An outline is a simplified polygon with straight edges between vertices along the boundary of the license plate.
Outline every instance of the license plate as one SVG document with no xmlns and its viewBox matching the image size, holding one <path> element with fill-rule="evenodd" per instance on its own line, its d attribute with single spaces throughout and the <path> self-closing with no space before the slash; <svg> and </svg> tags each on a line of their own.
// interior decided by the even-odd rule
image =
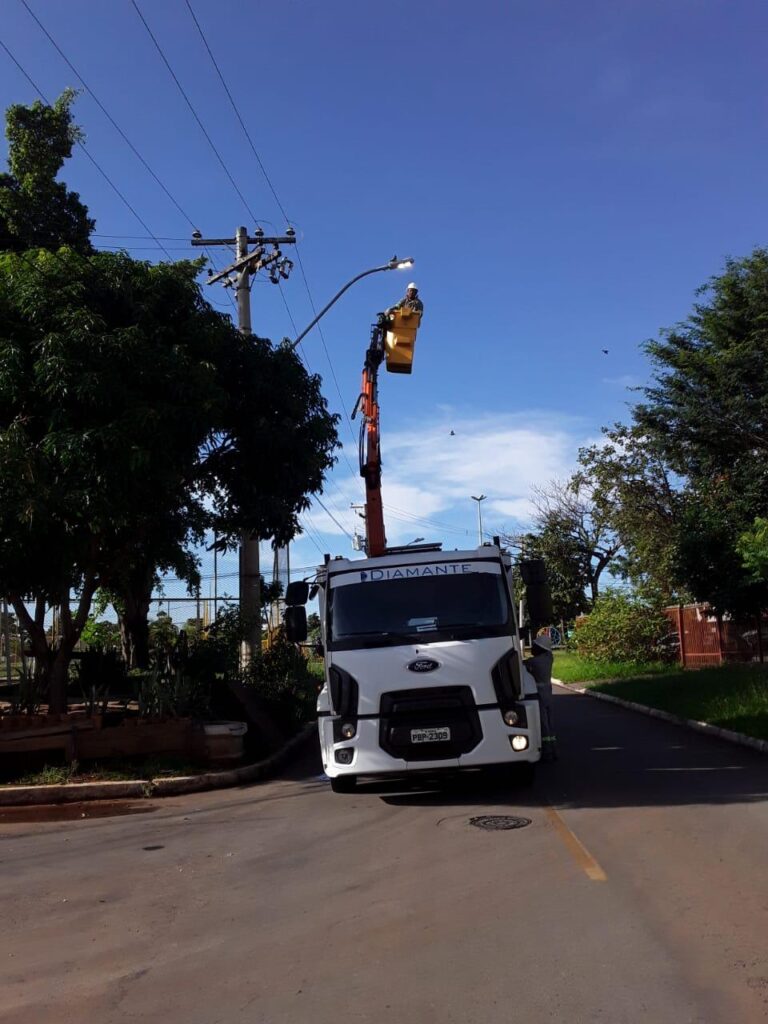
<svg viewBox="0 0 768 1024">
<path fill-rule="evenodd" d="M 411 743 L 425 743 L 446 741 L 450 741 L 451 735 L 451 731 L 449 727 L 440 727 L 436 728 L 411 729 Z"/>
</svg>

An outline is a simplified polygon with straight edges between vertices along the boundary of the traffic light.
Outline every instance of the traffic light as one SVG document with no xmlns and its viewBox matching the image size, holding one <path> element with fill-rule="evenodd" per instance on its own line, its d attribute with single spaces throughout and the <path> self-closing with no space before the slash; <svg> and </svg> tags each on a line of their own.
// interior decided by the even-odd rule
<svg viewBox="0 0 768 1024">
<path fill-rule="evenodd" d="M 416 334 L 420 323 L 421 313 L 405 307 L 394 310 L 390 315 L 385 338 L 385 353 L 386 367 L 389 372 L 411 374 Z"/>
</svg>

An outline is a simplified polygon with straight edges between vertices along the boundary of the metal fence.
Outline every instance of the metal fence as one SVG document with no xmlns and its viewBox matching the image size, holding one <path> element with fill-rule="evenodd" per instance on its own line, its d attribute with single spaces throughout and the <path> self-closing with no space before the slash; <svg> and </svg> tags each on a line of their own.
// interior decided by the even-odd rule
<svg viewBox="0 0 768 1024">
<path fill-rule="evenodd" d="M 237 551 L 218 555 L 209 545 L 197 551 L 200 573 L 200 585 L 191 591 L 186 582 L 171 575 L 164 575 L 152 596 L 149 618 L 151 622 L 161 615 L 169 616 L 176 628 L 199 625 L 204 628 L 211 624 L 223 608 L 239 605 L 239 569 Z M 20 673 L 25 671 L 30 658 L 28 646 L 23 640 L 16 616 L 0 596 L 0 683 L 18 680 Z M 306 572 L 307 566 L 296 566 L 292 573 L 287 549 L 283 548 L 276 554 L 265 544 L 261 558 L 261 571 L 266 582 L 280 581 L 284 589 L 292 577 Z M 282 620 L 283 602 L 276 602 L 264 611 L 269 628 L 275 628 Z M 45 621 L 46 628 L 53 638 L 57 630 L 57 617 L 55 609 L 49 609 Z M 117 619 L 113 609 L 109 606 L 99 619 L 116 623 Z"/>
<path fill-rule="evenodd" d="M 726 662 L 764 662 L 768 653 L 768 611 L 763 611 L 752 616 L 737 618 L 726 615 L 717 615 L 707 604 L 693 604 L 667 607 L 665 611 L 678 637 L 680 663 L 691 668 L 722 664 Z"/>
</svg>

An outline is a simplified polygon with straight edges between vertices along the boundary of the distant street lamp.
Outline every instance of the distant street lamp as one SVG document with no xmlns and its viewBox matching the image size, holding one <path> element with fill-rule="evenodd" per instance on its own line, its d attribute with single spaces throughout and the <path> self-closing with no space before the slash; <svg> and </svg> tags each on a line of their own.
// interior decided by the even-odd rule
<svg viewBox="0 0 768 1024">
<path fill-rule="evenodd" d="M 471 496 L 472 500 L 477 501 L 478 525 L 478 546 L 482 546 L 483 542 L 483 532 L 482 519 L 481 502 L 486 499 L 486 495 L 482 494 L 479 496 Z"/>
<path fill-rule="evenodd" d="M 290 344 L 290 348 L 294 349 L 345 292 L 355 283 L 361 279 L 372 274 L 384 271 L 409 268 L 416 261 L 412 258 L 399 259 L 394 255 L 387 264 L 369 269 L 355 276 L 343 286 L 300 334 Z"/>
</svg>

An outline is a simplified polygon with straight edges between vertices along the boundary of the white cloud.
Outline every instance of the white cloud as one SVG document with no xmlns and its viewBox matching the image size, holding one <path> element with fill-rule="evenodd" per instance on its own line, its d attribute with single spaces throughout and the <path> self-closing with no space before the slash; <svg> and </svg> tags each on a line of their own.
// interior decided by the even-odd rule
<svg viewBox="0 0 768 1024">
<path fill-rule="evenodd" d="M 423 418 L 385 433 L 383 440 L 383 494 L 388 543 L 407 543 L 418 537 L 443 541 L 446 546 L 473 546 L 476 542 L 476 508 L 469 495 L 484 493 L 488 498 L 483 504 L 484 527 L 488 532 L 525 526 L 531 515 L 530 495 L 534 485 L 569 476 L 574 469 L 578 447 L 589 438 L 581 423 L 558 412 L 538 410 L 513 414 L 461 413 L 443 408 L 426 410 Z M 355 522 L 362 533 L 364 524 L 349 513 L 349 502 L 365 500 L 362 481 L 342 471 L 343 462 L 334 474 L 335 486 L 328 486 L 322 498 L 342 525 L 351 532 Z M 351 553 L 348 539 L 316 504 L 304 520 L 338 546 L 338 553 Z"/>
</svg>

